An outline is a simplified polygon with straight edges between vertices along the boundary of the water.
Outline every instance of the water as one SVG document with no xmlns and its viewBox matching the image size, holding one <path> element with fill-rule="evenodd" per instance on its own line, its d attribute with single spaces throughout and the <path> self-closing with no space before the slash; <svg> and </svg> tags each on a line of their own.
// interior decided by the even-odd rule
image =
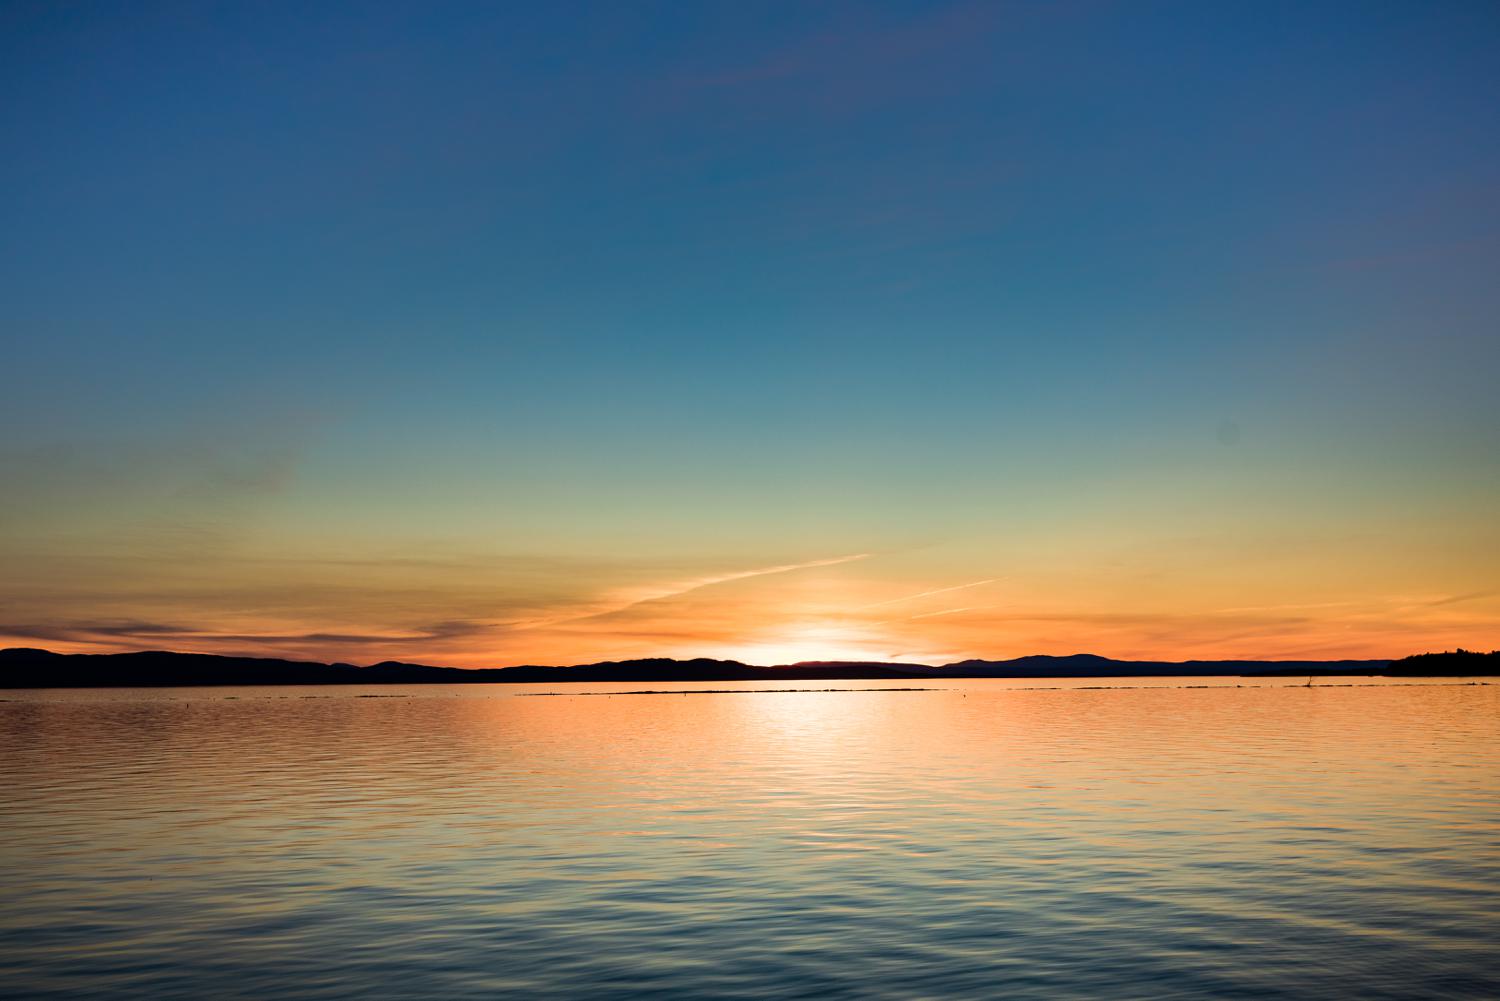
<svg viewBox="0 0 1500 1001">
<path fill-rule="evenodd" d="M 875 689 L 922 685 L 945 691 L 765 692 L 770 685 L 629 685 L 613 689 L 741 688 L 730 694 L 535 696 L 526 693 L 610 688 L 481 686 L 1 692 L 0 957 L 0 995 L 29 998 L 848 997 L 903 998 L 1500 998 L 1500 686 L 1391 684 L 1303 689 L 1287 679 L 1184 689 L 1182 679 L 1151 679 L 1135 689 L 1093 690 L 1099 682 L 820 682 L 797 686 Z"/>
</svg>

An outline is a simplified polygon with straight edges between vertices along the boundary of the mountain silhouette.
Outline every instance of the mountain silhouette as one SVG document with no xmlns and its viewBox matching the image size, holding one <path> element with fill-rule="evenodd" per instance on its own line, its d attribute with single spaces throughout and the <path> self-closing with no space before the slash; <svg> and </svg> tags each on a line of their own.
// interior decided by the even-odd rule
<svg viewBox="0 0 1500 1001">
<path fill-rule="evenodd" d="M 1421 654 L 1393 662 L 1386 673 L 1401 676 L 1491 676 L 1500 675 L 1500 650 L 1483 653 L 1460 649 L 1450 652 Z"/>
<path fill-rule="evenodd" d="M 162 686 L 478 683 L 512 683 L 847 680 L 974 678 L 1114 678 L 1151 676 L 1360 675 L 1429 676 L 1500 675 L 1500 652 L 1485 654 L 1462 651 L 1420 655 L 1399 660 L 1279 661 L 1121 661 L 1090 654 L 1062 656 L 1035 655 L 1006 660 L 967 660 L 940 666 L 878 662 L 814 661 L 772 666 L 749 665 L 733 660 L 649 658 L 556 667 L 532 665 L 482 669 L 467 669 L 388 661 L 361 667 L 349 664 L 157 651 L 109 654 L 61 654 L 34 648 L 0 649 L 0 688 L 78 687 L 158 687 Z"/>
</svg>

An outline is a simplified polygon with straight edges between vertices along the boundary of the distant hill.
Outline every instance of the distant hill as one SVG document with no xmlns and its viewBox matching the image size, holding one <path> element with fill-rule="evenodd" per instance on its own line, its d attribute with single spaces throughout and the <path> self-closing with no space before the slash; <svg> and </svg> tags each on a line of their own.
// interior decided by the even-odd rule
<svg viewBox="0 0 1500 1001">
<path fill-rule="evenodd" d="M 14 648 L 0 650 L 0 688 L 75 687 L 137 687 L 282 684 L 287 685 L 359 684 L 618 682 L 865 679 L 928 677 L 933 669 L 906 665 L 852 664 L 804 664 L 765 668 L 725 660 L 652 658 L 562 667 L 522 666 L 493 669 L 464 669 L 387 661 L 368 666 L 155 651 L 115 654 L 59 654 L 40 649 Z"/>
<path fill-rule="evenodd" d="M 1483 653 L 1460 649 L 1452 652 L 1420 654 L 1392 662 L 1385 673 L 1400 676 L 1500 676 L 1500 650 Z"/>
<path fill-rule="evenodd" d="M 1030 656 L 1006 660 L 968 660 L 942 666 L 865 662 L 813 662 L 759 667 L 730 660 L 649 658 L 560 667 L 530 665 L 487 669 L 466 669 L 387 661 L 367 666 L 157 651 L 114 654 L 59 654 L 37 648 L 0 649 L 0 688 L 197 686 L 202 685 L 283 685 L 471 683 L 669 682 L 980 678 L 1119 678 L 1149 676 L 1358 675 L 1441 676 L 1500 675 L 1500 653 L 1481 654 L 1464 651 L 1423 655 L 1397 660 L 1281 661 L 1120 661 L 1094 655 Z"/>
<path fill-rule="evenodd" d="M 1167 661 L 1122 661 L 1090 654 L 1077 654 L 1066 656 L 1034 655 L 1004 661 L 970 660 L 949 664 L 939 670 L 946 676 L 1008 678 L 1065 677 L 1220 676 L 1271 675 L 1282 674 L 1349 674 L 1370 675 L 1383 673 L 1391 662 L 1387 660 L 1289 661 L 1260 661 L 1238 660 L 1171 662 Z"/>
</svg>

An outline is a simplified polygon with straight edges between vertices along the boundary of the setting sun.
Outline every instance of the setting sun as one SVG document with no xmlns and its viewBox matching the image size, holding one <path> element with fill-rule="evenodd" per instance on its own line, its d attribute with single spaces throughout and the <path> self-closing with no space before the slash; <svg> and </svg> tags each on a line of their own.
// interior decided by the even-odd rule
<svg viewBox="0 0 1500 1001">
<path fill-rule="evenodd" d="M 795 625 L 753 638 L 745 644 L 725 646 L 715 656 L 753 664 L 770 665 L 836 661 L 885 661 L 903 659 L 914 659 L 913 655 L 893 652 L 890 639 L 865 626 L 813 623 Z"/>
</svg>

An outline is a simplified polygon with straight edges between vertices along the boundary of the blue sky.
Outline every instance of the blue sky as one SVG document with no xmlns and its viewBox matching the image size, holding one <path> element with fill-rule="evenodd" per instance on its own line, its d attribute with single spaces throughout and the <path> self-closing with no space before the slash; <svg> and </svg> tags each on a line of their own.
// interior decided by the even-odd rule
<svg viewBox="0 0 1500 1001">
<path fill-rule="evenodd" d="M 11 632 L 90 644 L 88 625 L 179 625 L 183 642 L 256 634 L 217 628 L 228 609 L 277 637 L 323 635 L 322 616 L 371 632 L 408 586 L 285 575 L 290 593 L 341 591 L 307 614 L 261 604 L 253 559 L 370 560 L 388 569 L 435 549 L 490 561 L 457 601 L 480 637 L 453 654 L 484 660 L 637 647 L 624 635 L 517 642 L 503 623 L 557 604 L 604 605 L 613 591 L 873 553 L 807 571 L 854 590 L 923 589 L 1011 574 L 1005 606 L 1090 621 L 1133 594 L 1109 559 L 1174 582 L 1143 615 L 1181 616 L 1207 570 L 1177 567 L 1172 554 L 1203 541 L 1258 608 L 1315 580 L 1316 602 L 1440 599 L 1497 588 L 1497 250 L 1500 209 L 1500 16 L 1492 4 L 638 4 L 6 4 L 0 14 L 1 125 L 0 335 L 8 361 L 0 397 L 0 543 L 25 576 L 69 566 L 98 586 L 43 595 L 14 584 Z M 855 653 L 1029 653 L 1021 644 L 1075 639 L 978 620 L 962 640 L 859 638 Z M 1462 620 L 1349 639 L 1350 651 L 1495 636 L 1500 609 L 1475 598 Z M 1316 617 L 1245 642 L 1195 623 L 1186 642 L 1244 655 L 1328 647 L 1331 623 Z M 1096 637 L 1123 652 L 1172 647 L 1168 631 Z M 1309 566 L 1260 568 L 1252 556 L 1282 542 L 1308 553 Z M 189 559 L 211 560 L 218 592 L 176 577 Z M 639 641 L 641 653 L 684 649 L 667 629 Z M 716 649 L 777 646 L 724 633 Z M 1349 555 L 1374 546 L 1392 555 L 1372 567 Z M 523 561 L 562 561 L 541 581 Z"/>
</svg>

